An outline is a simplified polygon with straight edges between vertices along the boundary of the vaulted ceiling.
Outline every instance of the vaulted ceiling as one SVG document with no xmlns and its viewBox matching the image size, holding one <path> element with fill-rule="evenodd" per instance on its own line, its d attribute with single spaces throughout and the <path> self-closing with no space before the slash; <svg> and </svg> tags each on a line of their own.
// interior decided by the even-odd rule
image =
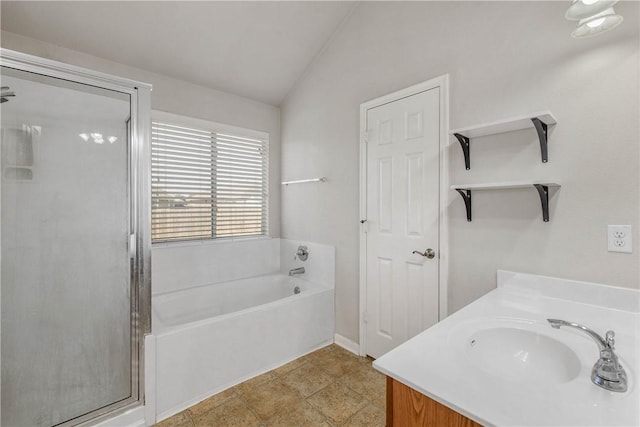
<svg viewBox="0 0 640 427">
<path fill-rule="evenodd" d="M 50 1 L 3 1 L 1 3 L 1 29 L 114 61 L 274 105 L 279 105 L 354 6 L 354 2 L 314 1 Z"/>
</svg>

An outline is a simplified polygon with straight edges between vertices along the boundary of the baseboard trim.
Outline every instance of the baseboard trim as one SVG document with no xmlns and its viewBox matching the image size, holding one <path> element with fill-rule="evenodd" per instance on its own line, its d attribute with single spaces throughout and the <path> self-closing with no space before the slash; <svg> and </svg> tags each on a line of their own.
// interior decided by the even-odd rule
<svg viewBox="0 0 640 427">
<path fill-rule="evenodd" d="M 339 346 L 357 355 L 359 355 L 360 348 L 359 344 L 335 332 L 334 337 L 334 343 Z"/>
</svg>

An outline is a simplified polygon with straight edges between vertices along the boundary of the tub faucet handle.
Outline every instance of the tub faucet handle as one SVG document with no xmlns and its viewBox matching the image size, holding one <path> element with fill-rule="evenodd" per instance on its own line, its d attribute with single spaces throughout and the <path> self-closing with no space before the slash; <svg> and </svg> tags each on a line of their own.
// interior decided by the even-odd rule
<svg viewBox="0 0 640 427">
<path fill-rule="evenodd" d="M 307 246 L 301 245 L 297 248 L 296 255 L 301 261 L 306 261 L 308 257 L 309 253 Z"/>
</svg>

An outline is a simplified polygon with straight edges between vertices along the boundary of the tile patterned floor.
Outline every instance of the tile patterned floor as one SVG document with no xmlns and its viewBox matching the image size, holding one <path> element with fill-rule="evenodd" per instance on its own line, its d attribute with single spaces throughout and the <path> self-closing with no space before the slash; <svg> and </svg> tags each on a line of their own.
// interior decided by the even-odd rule
<svg viewBox="0 0 640 427">
<path fill-rule="evenodd" d="M 178 414 L 157 424 L 156 427 L 230 427 L 277 426 L 290 427 L 343 426 L 353 427 L 358 426 L 376 427 L 385 425 L 385 377 L 371 367 L 372 359 L 357 356 L 335 345 L 330 345 L 278 368 L 217 394 Z"/>
</svg>

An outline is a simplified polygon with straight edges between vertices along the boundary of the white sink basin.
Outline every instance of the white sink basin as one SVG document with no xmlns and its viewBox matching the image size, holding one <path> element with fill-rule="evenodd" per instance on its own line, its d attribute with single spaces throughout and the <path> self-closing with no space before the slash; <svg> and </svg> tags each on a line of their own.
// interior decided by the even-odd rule
<svg viewBox="0 0 640 427">
<path fill-rule="evenodd" d="M 377 359 L 373 364 L 376 369 L 482 425 L 499 426 L 608 426 L 640 426 L 640 364 L 640 291 L 518 273 L 498 272 L 497 288 Z M 602 335 L 608 330 L 616 331 L 616 352 L 628 375 L 628 390 L 624 392 L 608 391 L 591 382 L 591 370 L 599 356 L 597 344 L 586 334 L 573 328 L 552 329 L 547 318 L 563 319 L 585 325 Z"/>
<path fill-rule="evenodd" d="M 472 363 L 484 372 L 502 379 L 516 381 L 544 380 L 546 384 L 550 382 L 555 384 L 571 381 L 579 375 L 581 367 L 581 363 L 577 355 L 570 347 L 555 339 L 535 331 L 513 327 L 505 327 L 501 326 L 477 330 L 470 335 L 464 343 L 467 355 Z"/>
</svg>

